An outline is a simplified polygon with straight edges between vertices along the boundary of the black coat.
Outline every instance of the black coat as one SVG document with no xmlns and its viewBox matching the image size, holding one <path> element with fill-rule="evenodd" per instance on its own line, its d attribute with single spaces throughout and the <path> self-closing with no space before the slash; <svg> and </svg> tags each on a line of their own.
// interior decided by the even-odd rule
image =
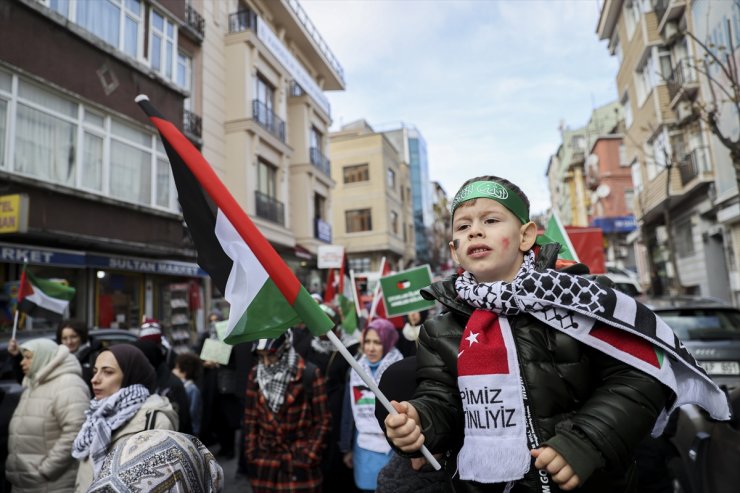
<svg viewBox="0 0 740 493">
<path fill-rule="evenodd" d="M 653 378 L 577 341 L 564 333 L 548 327 L 529 315 L 524 314 L 509 318 L 519 358 L 521 374 L 528 389 L 530 404 L 542 441 L 560 453 L 585 483 L 579 491 L 606 493 L 634 491 L 634 449 L 651 430 L 670 392 Z M 458 299 L 453 277 L 422 290 L 424 298 L 437 300 L 445 306 L 443 313 L 425 322 L 420 334 L 417 356 L 417 390 L 412 403 L 420 414 L 425 443 L 432 453 L 451 451 L 456 455 L 464 439 L 463 410 L 457 387 L 457 360 L 461 336 L 473 308 Z M 512 491 L 518 492 L 537 491 L 537 471 L 533 467 Z M 466 481 L 456 485 L 458 491 L 501 491 L 502 485 L 488 485 Z M 450 467 L 455 471 L 454 459 Z"/>
</svg>

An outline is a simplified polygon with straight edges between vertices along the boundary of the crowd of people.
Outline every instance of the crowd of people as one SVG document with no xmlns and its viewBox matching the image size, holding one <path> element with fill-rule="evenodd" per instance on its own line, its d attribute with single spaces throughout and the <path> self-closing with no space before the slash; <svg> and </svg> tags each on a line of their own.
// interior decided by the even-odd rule
<svg viewBox="0 0 740 493">
<path fill-rule="evenodd" d="M 338 308 L 315 295 L 316 301 L 335 324 L 334 333 L 357 363 L 350 364 L 326 336 L 315 337 L 300 323 L 278 337 L 235 345 L 226 364 L 199 358 L 204 339 L 216 337 L 215 321 L 190 352 L 173 357 L 164 344 L 158 321 L 144 320 L 135 343 L 93 349 L 87 342 L 87 328 L 76 321 L 63 321 L 55 340 L 39 339 L 7 345 L 25 389 L 10 421 L 6 476 L 15 491 L 152 491 L 166 475 L 188 483 L 188 491 L 220 491 L 225 479 L 216 459 L 236 457 L 254 492 L 538 492 L 555 485 L 564 491 L 641 492 L 634 453 L 648 434 L 662 431 L 668 411 L 687 399 L 667 380 L 612 350 L 621 345 L 619 335 L 602 336 L 606 344 L 591 344 L 585 335 L 569 329 L 598 323 L 623 330 L 630 301 L 597 280 L 582 278 L 577 266 L 555 271 L 553 255 L 529 218 L 529 201 L 516 185 L 499 177 L 483 176 L 467 181 L 452 201 L 451 255 L 460 267 L 458 274 L 421 290 L 423 298 L 437 300 L 440 313 L 409 313 L 400 324 L 380 317 L 362 321 L 357 331 L 344 331 Z M 358 368 L 392 399 L 393 414 L 381 407 Z M 436 471 L 421 455 L 424 444 L 443 466 Z M 701 405 L 712 400 L 702 395 L 690 397 Z M 629 340 L 653 350 L 649 333 L 645 343 Z"/>
</svg>

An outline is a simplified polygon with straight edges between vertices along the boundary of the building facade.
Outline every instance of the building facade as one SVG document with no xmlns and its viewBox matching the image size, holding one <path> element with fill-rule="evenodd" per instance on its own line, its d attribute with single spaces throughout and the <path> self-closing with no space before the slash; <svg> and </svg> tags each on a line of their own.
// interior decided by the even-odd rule
<svg viewBox="0 0 740 493">
<path fill-rule="evenodd" d="M 13 222 L 14 228 L 3 228 L 0 237 L 0 280 L 4 287 L 0 302 L 0 328 L 10 330 L 17 286 L 23 262 L 39 277 L 57 279 L 77 288 L 69 313 L 95 327 L 138 327 L 143 316 L 162 318 L 173 342 L 187 339 L 195 328 L 203 328 L 208 285 L 206 274 L 194 263 L 195 254 L 178 209 L 175 190 L 166 155 L 155 132 L 133 99 L 141 92 L 150 96 L 164 116 L 180 126 L 196 145 L 200 143 L 197 95 L 193 88 L 205 32 L 202 19 L 186 1 L 115 0 L 107 2 L 32 0 L 7 0 L 0 7 L 0 192 L 4 226 Z M 30 330 L 51 325 L 51 321 L 28 319 L 22 328 Z"/>
<path fill-rule="evenodd" d="M 630 164 L 635 192 L 635 216 L 640 231 L 632 237 L 641 278 L 655 295 L 679 292 L 717 297 L 731 301 L 728 264 L 724 252 L 728 239 L 717 225 L 717 210 L 713 199 L 717 168 L 707 127 L 691 116 L 685 103 L 698 95 L 697 78 L 689 63 L 696 51 L 689 39 L 678 35 L 678 23 L 692 30 L 690 1 L 607 0 L 603 3 L 597 30 L 600 39 L 608 41 L 609 52 L 621 62 L 616 77 L 619 100 L 624 107 L 625 127 L 624 138 L 625 158 Z"/>
<path fill-rule="evenodd" d="M 412 195 L 409 183 L 409 165 L 404 159 L 403 149 L 399 149 L 384 132 L 376 132 L 364 119 L 341 126 L 340 130 L 330 134 L 330 153 L 332 157 L 332 178 L 336 184 L 333 194 L 333 211 L 334 243 L 345 246 L 350 268 L 357 272 L 378 272 L 383 256 L 394 271 L 402 270 L 415 262 L 415 233 L 413 219 Z"/>
<path fill-rule="evenodd" d="M 343 90 L 345 85 L 342 67 L 296 0 L 225 0 L 216 2 L 203 2 L 203 15 L 209 27 L 203 47 L 203 155 L 212 164 L 236 199 L 308 290 L 320 290 L 323 276 L 315 267 L 318 245 L 332 243 L 334 239 L 331 223 L 331 191 L 334 186 L 328 152 L 328 129 L 331 123 L 330 106 L 324 91 Z"/>
</svg>

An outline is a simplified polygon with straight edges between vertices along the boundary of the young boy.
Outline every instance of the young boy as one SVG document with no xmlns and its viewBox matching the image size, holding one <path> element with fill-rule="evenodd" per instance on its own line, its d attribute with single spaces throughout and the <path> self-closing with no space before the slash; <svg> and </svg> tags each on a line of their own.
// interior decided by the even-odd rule
<svg viewBox="0 0 740 493">
<path fill-rule="evenodd" d="M 202 362 L 200 358 L 192 353 L 184 353 L 177 356 L 174 369 L 171 372 L 182 381 L 187 395 L 192 426 L 193 435 L 200 435 L 202 411 L 202 401 L 200 389 L 195 382 L 200 376 L 202 369 Z"/>
<path fill-rule="evenodd" d="M 673 365 L 690 367 L 693 361 L 663 322 L 642 306 L 626 296 L 581 277 L 554 271 L 535 272 L 533 248 L 537 237 L 537 226 L 529 220 L 529 201 L 523 192 L 509 181 L 491 175 L 468 180 L 453 199 L 451 255 L 465 273 L 437 283 L 421 293 L 445 306 L 443 313 L 424 323 L 419 339 L 416 395 L 410 402 L 392 402 L 399 414 L 386 417 L 387 437 L 403 453 L 416 453 L 423 443 L 436 455 L 450 451 L 457 456 L 456 491 L 517 492 L 551 491 L 554 482 L 562 489 L 604 493 L 635 491 L 633 449 L 652 430 L 660 414 L 657 430 L 664 424 L 666 401 L 674 396 L 676 377 L 663 375 Z M 704 387 L 707 405 L 716 416 L 729 417 L 726 400 L 695 364 L 687 371 Z M 678 363 L 662 363 L 670 358 L 656 357 L 655 342 Z M 649 342 L 633 334 L 646 331 L 635 326 L 649 325 Z M 681 384 L 674 405 L 687 401 Z"/>
</svg>

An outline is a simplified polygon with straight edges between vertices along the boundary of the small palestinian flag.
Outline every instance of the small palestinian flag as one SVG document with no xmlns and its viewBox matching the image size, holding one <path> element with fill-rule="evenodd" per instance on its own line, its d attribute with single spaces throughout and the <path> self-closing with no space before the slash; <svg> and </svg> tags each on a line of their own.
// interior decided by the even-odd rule
<svg viewBox="0 0 740 493">
<path fill-rule="evenodd" d="M 75 295 L 75 289 L 59 282 L 36 277 L 24 267 L 21 276 L 17 297 L 19 310 L 33 317 L 41 317 L 49 319 L 61 319 L 67 314 L 69 303 Z"/>
<path fill-rule="evenodd" d="M 245 213 L 205 159 L 186 137 L 170 122 L 164 119 L 144 95 L 140 95 L 135 99 L 160 133 L 164 147 L 168 155 L 183 215 L 198 253 L 198 263 L 209 275 L 231 306 L 225 342 L 230 344 L 280 336 L 287 328 L 302 320 L 315 336 L 328 332 L 333 326 L 332 322 Z"/>
</svg>

